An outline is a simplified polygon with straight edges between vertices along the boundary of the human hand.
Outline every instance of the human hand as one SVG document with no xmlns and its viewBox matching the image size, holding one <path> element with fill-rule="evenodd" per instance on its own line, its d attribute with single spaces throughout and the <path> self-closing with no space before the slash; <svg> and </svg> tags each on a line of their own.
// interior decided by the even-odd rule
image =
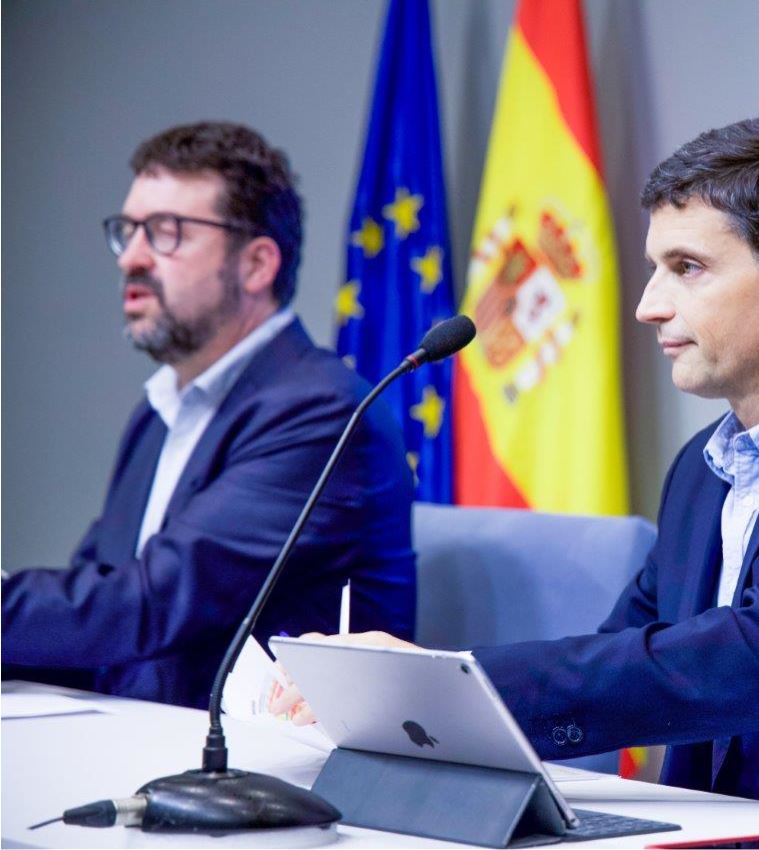
<svg viewBox="0 0 759 850">
<path fill-rule="evenodd" d="M 300 639 L 316 642 L 324 642 L 339 645 L 414 649 L 418 648 L 415 644 L 399 639 L 387 633 L 376 631 L 331 635 L 314 632 L 301 635 Z M 277 694 L 270 704 L 270 712 L 276 715 L 285 714 L 291 719 L 294 725 L 303 726 L 315 723 L 317 719 L 312 710 L 289 675 L 284 671 L 289 684 L 286 688 Z"/>
</svg>

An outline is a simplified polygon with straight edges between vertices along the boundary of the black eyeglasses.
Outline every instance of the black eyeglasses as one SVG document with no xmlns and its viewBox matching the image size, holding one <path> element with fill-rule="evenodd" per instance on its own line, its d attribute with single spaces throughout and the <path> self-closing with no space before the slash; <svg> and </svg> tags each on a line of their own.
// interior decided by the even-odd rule
<svg viewBox="0 0 759 850">
<path fill-rule="evenodd" d="M 169 255 L 177 250 L 182 240 L 182 224 L 189 223 L 210 226 L 232 231 L 253 233 L 253 229 L 235 225 L 230 223 L 177 215 L 169 213 L 155 213 L 140 221 L 124 215 L 116 215 L 106 218 L 102 223 L 109 248 L 117 257 L 123 253 L 139 227 L 144 227 L 148 242 L 155 251 L 163 255 Z"/>
</svg>

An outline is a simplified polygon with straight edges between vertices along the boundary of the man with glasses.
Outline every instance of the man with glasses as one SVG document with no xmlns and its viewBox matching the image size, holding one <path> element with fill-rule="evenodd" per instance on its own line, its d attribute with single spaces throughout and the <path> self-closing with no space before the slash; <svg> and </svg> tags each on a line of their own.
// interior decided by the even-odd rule
<svg viewBox="0 0 759 850">
<path fill-rule="evenodd" d="M 120 266 L 126 337 L 163 366 L 146 382 L 146 395 L 126 427 L 102 514 L 89 529 L 65 570 L 34 569 L 18 572 L 3 583 L 3 673 L 158 701 L 205 707 L 216 667 L 266 575 L 351 413 L 369 388 L 334 355 L 315 347 L 289 306 L 294 295 L 301 240 L 301 208 L 286 158 L 247 127 L 225 123 L 203 123 L 171 129 L 141 144 L 131 161 L 135 176 L 121 213 L 104 220 L 105 237 Z M 405 460 L 400 433 L 388 410 L 379 403 L 369 412 L 305 528 L 302 537 L 256 628 L 262 642 L 273 634 L 336 629 L 342 588 L 350 578 L 354 628 L 381 628 L 412 637 L 415 601 L 414 564 L 410 538 L 411 475 Z"/>
</svg>

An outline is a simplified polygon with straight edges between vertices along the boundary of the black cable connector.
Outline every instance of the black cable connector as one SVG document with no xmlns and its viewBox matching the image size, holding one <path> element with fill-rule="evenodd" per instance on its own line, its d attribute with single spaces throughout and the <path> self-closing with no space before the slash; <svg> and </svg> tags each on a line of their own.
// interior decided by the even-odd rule
<svg viewBox="0 0 759 850">
<path fill-rule="evenodd" d="M 60 821 L 68 825 L 75 825 L 87 827 L 104 828 L 120 824 L 127 826 L 140 826 L 147 803 L 146 796 L 138 794 L 132 797 L 118 800 L 101 800 L 82 806 L 65 810 L 61 817 L 50 819 L 29 827 L 29 829 L 36 829 Z"/>
<path fill-rule="evenodd" d="M 116 824 L 117 810 L 114 800 L 101 800 L 86 805 L 70 809 L 64 811 L 62 820 L 65 824 L 92 827 L 109 827 Z"/>
</svg>

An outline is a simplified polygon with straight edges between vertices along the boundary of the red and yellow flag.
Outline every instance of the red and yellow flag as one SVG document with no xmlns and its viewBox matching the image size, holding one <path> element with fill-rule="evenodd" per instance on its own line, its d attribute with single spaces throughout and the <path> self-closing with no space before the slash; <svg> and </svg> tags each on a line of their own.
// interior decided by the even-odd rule
<svg viewBox="0 0 759 850">
<path fill-rule="evenodd" d="M 636 778 L 648 763 L 648 749 L 645 747 L 630 747 L 621 751 L 619 763 L 619 775 L 623 778 L 631 779 Z"/>
<path fill-rule="evenodd" d="M 602 175 L 580 0 L 520 0 L 506 53 L 474 229 L 467 290 L 461 309 L 477 324 L 478 337 L 457 359 L 454 387 L 456 500 L 459 504 L 517 506 L 549 511 L 589 514 L 620 514 L 628 509 L 620 379 L 617 274 L 612 223 Z"/>
</svg>

